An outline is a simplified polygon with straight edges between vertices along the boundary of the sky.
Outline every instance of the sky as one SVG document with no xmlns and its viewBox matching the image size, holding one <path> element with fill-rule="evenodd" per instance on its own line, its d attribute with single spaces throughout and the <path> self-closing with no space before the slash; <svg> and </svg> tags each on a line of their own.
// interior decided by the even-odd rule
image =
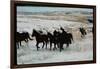
<svg viewBox="0 0 100 69">
<path fill-rule="evenodd" d="M 58 7 L 42 7 L 34 6 L 36 7 L 30 6 L 17 6 L 17 12 L 47 12 L 60 11 L 84 11 L 93 12 L 93 9 L 79 8 L 68 8 L 66 7 L 67 8 L 60 7 L 62 8 Z"/>
</svg>

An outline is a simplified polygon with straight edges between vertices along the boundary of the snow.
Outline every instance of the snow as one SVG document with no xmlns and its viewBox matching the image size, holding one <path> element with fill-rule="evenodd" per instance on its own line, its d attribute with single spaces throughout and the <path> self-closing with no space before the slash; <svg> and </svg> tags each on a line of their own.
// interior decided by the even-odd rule
<svg viewBox="0 0 100 69">
<path fill-rule="evenodd" d="M 64 49 L 61 53 L 59 50 L 60 49 L 58 49 L 54 51 L 53 50 L 51 51 L 49 50 L 49 46 L 48 44 L 48 49 L 42 48 L 44 49 L 40 48 L 38 52 L 36 49 L 35 43 L 35 39 L 34 41 L 30 41 L 28 44 L 28 46 L 25 45 L 27 44 L 24 44 L 24 41 L 23 43 L 24 45 L 22 46 L 18 49 L 17 50 L 17 56 L 18 64 L 27 64 L 42 63 L 46 63 L 59 62 L 63 62 L 67 61 L 65 62 L 72 61 L 82 61 L 89 60 L 93 60 L 93 49 L 92 40 L 94 39 L 90 38 L 87 38 L 93 35 L 91 34 L 92 33 L 88 34 L 85 38 L 80 41 L 76 41 L 72 43 L 69 47 L 70 48 L 66 48 L 66 45 L 64 45 Z M 41 47 L 42 44 L 38 45 Z"/>
<path fill-rule="evenodd" d="M 17 48 L 17 64 L 31 64 L 44 63 L 61 62 L 78 61 L 93 60 L 93 37 L 92 32 L 88 32 L 86 36 L 84 38 L 80 38 L 78 41 L 78 39 L 74 39 L 73 43 L 68 46 L 70 47 L 66 48 L 66 45 L 64 45 L 64 49 L 61 53 L 59 50 L 60 49 L 54 50 L 56 51 L 52 50 L 50 52 L 49 47 L 51 46 L 49 46 L 50 44 L 48 43 L 48 47 L 47 49 L 43 48 L 42 47 L 42 43 L 39 44 L 40 49 L 39 50 L 38 52 L 35 45 L 36 45 L 35 37 L 31 42 L 31 40 L 27 43 L 26 44 L 23 40 L 22 45 L 18 50 Z M 33 14 L 33 18 L 28 18 L 27 15 L 18 15 L 17 20 L 17 31 L 20 32 L 26 31 L 30 33 L 30 35 L 32 34 L 32 30 L 34 29 L 38 30 L 42 30 L 43 32 L 43 33 L 47 34 L 47 30 L 48 31 L 52 33 L 55 29 L 58 30 L 59 30 L 60 27 L 62 27 L 66 30 L 68 31 L 68 28 L 72 28 L 74 31 L 73 35 L 74 34 L 76 34 L 74 33 L 79 31 L 77 29 L 80 27 L 86 26 L 87 28 L 87 30 L 94 25 L 90 24 L 88 24 L 81 22 L 77 22 L 64 20 L 60 19 L 62 20 L 52 19 L 54 20 L 48 19 L 34 18 L 34 16 Z M 74 38 L 78 38 L 79 37 L 79 33 L 76 37 L 75 35 Z M 21 17 L 18 16 L 23 16 Z M 48 17 L 49 19 L 49 16 Z"/>
</svg>

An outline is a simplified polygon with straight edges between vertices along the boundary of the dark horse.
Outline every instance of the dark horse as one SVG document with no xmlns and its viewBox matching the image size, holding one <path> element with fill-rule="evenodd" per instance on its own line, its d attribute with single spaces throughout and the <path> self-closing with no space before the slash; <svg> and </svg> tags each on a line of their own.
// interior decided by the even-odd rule
<svg viewBox="0 0 100 69">
<path fill-rule="evenodd" d="M 38 32 L 34 29 L 33 28 L 32 37 L 35 36 L 37 43 L 36 42 L 37 51 L 39 47 L 40 48 L 38 45 L 40 44 L 38 43 L 43 43 L 42 49 L 46 43 L 46 48 L 47 48 L 48 36 L 46 34 L 42 34 Z"/>
<path fill-rule="evenodd" d="M 56 47 L 57 43 L 58 45 L 58 37 L 56 29 L 53 33 L 52 35 L 49 31 L 47 34 L 50 42 L 50 51 L 52 47 L 52 45 L 54 42 L 54 48 L 53 48 L 55 51 Z"/>
<path fill-rule="evenodd" d="M 88 22 L 93 23 L 93 20 L 92 19 L 88 19 Z"/>
<path fill-rule="evenodd" d="M 63 44 L 66 44 L 68 48 L 70 43 L 71 45 L 73 38 L 73 37 L 71 33 L 64 32 L 66 31 L 61 27 L 60 30 L 62 30 L 62 33 L 59 33 L 58 36 L 58 40 L 60 52 L 63 50 Z"/>
<path fill-rule="evenodd" d="M 68 48 L 69 44 L 73 43 L 71 42 L 73 39 L 73 37 L 71 33 L 69 33 L 65 32 L 63 28 L 59 28 L 62 30 L 62 33 L 59 32 L 55 30 L 53 33 L 53 36 L 52 34 L 48 32 L 48 36 L 50 41 L 50 51 L 52 47 L 52 43 L 54 43 L 54 50 L 58 48 L 57 47 L 61 50 L 60 51 L 64 50 L 63 49 L 63 44 L 66 44 Z M 56 48 L 56 44 L 57 46 Z"/>
<path fill-rule="evenodd" d="M 22 33 L 16 32 L 16 43 L 18 46 L 19 49 L 19 43 L 21 47 L 21 41 L 29 42 L 28 41 L 28 39 L 32 40 L 34 39 L 31 39 L 28 32 L 24 32 Z"/>
<path fill-rule="evenodd" d="M 79 32 L 80 31 L 82 35 L 81 36 L 82 38 L 87 34 L 85 29 L 83 28 L 79 28 Z"/>
</svg>

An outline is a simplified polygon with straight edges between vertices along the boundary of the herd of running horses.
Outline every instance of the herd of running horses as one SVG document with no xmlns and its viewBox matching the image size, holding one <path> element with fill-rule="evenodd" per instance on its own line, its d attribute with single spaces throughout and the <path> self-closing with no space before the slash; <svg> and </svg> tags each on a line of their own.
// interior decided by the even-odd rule
<svg viewBox="0 0 100 69">
<path fill-rule="evenodd" d="M 63 46 L 65 43 L 67 48 L 68 46 L 69 48 L 69 44 L 72 44 L 73 38 L 73 37 L 72 33 L 69 33 L 65 31 L 61 26 L 60 29 L 62 32 L 61 32 L 54 30 L 52 35 L 50 32 L 47 32 L 47 34 L 43 34 L 43 32 L 42 31 L 38 31 L 34 29 L 33 30 L 32 34 L 30 38 L 30 36 L 28 32 L 21 32 L 23 33 L 16 32 L 16 44 L 18 47 L 18 49 L 20 45 L 21 47 L 21 42 L 24 41 L 27 43 L 29 40 L 33 40 L 31 37 L 35 37 L 36 42 L 36 46 L 37 50 L 38 51 L 40 47 L 39 48 L 39 43 L 43 43 L 42 49 L 43 47 L 44 49 L 44 45 L 47 50 L 47 46 L 49 42 L 50 46 L 50 50 L 54 49 L 52 50 L 59 49 L 60 51 L 60 52 L 64 49 Z M 80 37 L 83 37 L 87 34 L 85 29 L 83 28 L 79 28 L 80 33 L 81 31 L 82 36 Z M 52 49 L 52 44 L 54 44 L 54 46 Z"/>
</svg>

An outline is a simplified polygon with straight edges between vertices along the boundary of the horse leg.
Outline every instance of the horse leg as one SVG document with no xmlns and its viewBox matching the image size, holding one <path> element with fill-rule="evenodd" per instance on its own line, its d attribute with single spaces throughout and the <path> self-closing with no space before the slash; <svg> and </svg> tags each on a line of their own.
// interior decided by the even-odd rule
<svg viewBox="0 0 100 69">
<path fill-rule="evenodd" d="M 56 43 L 54 43 L 54 50 L 58 48 L 56 48 Z"/>
<path fill-rule="evenodd" d="M 52 47 L 52 42 L 50 42 L 50 51 Z"/>
<path fill-rule="evenodd" d="M 39 45 L 38 41 L 36 44 L 37 50 L 37 51 L 39 50 L 37 49 L 41 47 L 38 47 L 38 43 Z"/>
<path fill-rule="evenodd" d="M 62 43 L 61 47 L 62 51 L 64 48 L 63 47 L 63 43 Z"/>
<path fill-rule="evenodd" d="M 46 50 L 47 48 L 47 41 L 45 42 L 46 46 Z"/>
<path fill-rule="evenodd" d="M 57 47 L 59 48 L 60 44 L 61 43 L 57 43 Z"/>
<path fill-rule="evenodd" d="M 69 41 L 70 44 L 72 44 L 71 39 Z"/>
<path fill-rule="evenodd" d="M 20 42 L 18 42 L 18 48 L 20 48 Z"/>
<path fill-rule="evenodd" d="M 61 42 L 59 48 L 61 53 L 62 49 L 63 44 Z"/>
<path fill-rule="evenodd" d="M 69 47 L 69 42 L 67 42 L 66 45 L 66 47 Z"/>
<path fill-rule="evenodd" d="M 44 46 L 45 42 L 43 40 L 43 44 L 42 48 L 44 48 Z"/>
<path fill-rule="evenodd" d="M 21 40 L 19 43 L 21 47 Z"/>
</svg>

